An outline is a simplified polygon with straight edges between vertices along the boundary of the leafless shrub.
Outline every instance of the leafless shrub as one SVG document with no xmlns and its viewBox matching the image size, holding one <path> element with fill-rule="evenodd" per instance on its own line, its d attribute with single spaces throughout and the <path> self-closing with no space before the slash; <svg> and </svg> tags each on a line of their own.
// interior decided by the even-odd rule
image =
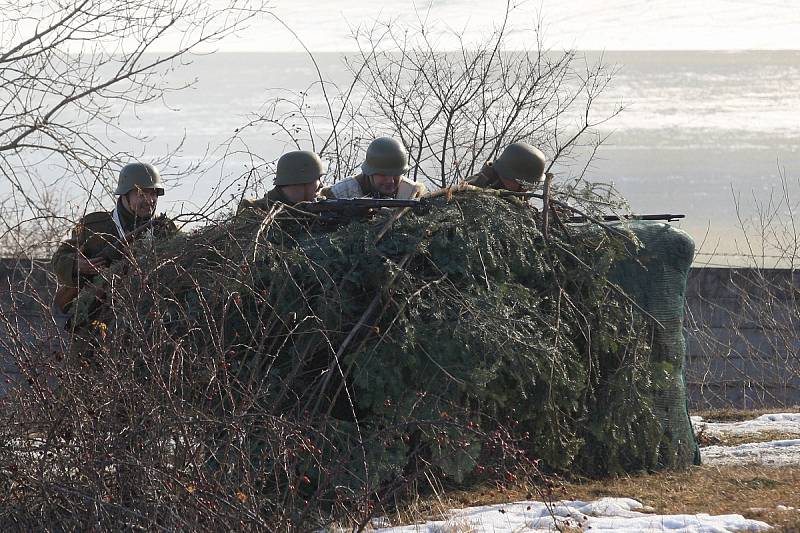
<svg viewBox="0 0 800 533">
<path fill-rule="evenodd" d="M 623 110 L 620 104 L 606 114 L 597 115 L 594 104 L 613 76 L 614 68 L 601 62 L 590 63 L 576 51 L 551 51 L 543 48 L 541 27 L 529 32 L 531 44 L 528 50 L 506 51 L 511 30 L 507 23 L 514 10 L 509 6 L 501 23 L 483 40 L 472 43 L 459 39 L 455 51 L 443 52 L 431 35 L 437 33 L 425 19 L 415 27 L 402 26 L 391 21 L 353 30 L 353 39 L 360 51 L 344 58 L 351 78 L 340 86 L 325 79 L 312 54 L 308 54 L 319 79 L 299 94 L 280 89 L 239 133 L 255 128 L 284 139 L 290 146 L 314 149 L 331 164 L 325 180 L 333 182 L 357 172 L 367 144 L 377 136 L 390 135 L 400 138 L 409 151 L 412 168 L 408 177 L 425 181 L 436 187 L 447 187 L 477 172 L 486 160 L 496 157 L 508 143 L 523 140 L 539 147 L 550 157 L 550 167 L 557 162 L 564 169 L 575 168 L 570 176 L 558 176 L 561 189 L 572 192 L 586 185 L 582 178 L 587 165 L 604 139 L 596 129 Z"/>
<path fill-rule="evenodd" d="M 478 43 L 463 42 L 452 52 L 441 52 L 430 28 L 422 26 L 411 31 L 390 24 L 375 25 L 354 34 L 361 51 L 348 65 L 369 97 L 369 108 L 359 111 L 369 119 L 371 132 L 387 126 L 407 145 L 414 166 L 410 174 L 414 179 L 424 179 L 440 187 L 445 187 L 477 172 L 485 160 L 494 158 L 508 143 L 524 140 L 542 148 L 551 158 L 551 164 L 576 156 L 576 148 L 601 142 L 593 129 L 619 113 L 619 107 L 606 116 L 594 117 L 592 104 L 611 79 L 614 70 L 601 63 L 589 65 L 574 51 L 558 52 L 545 50 L 541 38 L 541 27 L 531 32 L 530 50 L 507 51 L 508 21 L 514 9 L 508 7 L 504 19 L 487 38 Z"/>
<path fill-rule="evenodd" d="M 17 195 L 17 199 L 36 215 L 44 214 L 38 209 L 42 199 L 36 196 L 42 185 L 52 186 L 58 179 L 73 186 L 79 184 L 91 199 L 102 198 L 110 168 L 139 154 L 119 153 L 115 141 L 134 139 L 136 134 L 126 130 L 120 120 L 122 113 L 135 112 L 139 106 L 160 99 L 168 92 L 183 88 L 169 82 L 168 72 L 189 61 L 192 52 L 205 50 L 242 27 L 264 10 L 265 4 L 259 0 L 233 0 L 218 8 L 214 3 L 198 0 L 177 3 L 166 0 L 84 0 L 68 3 L 51 0 L 9 1 L 0 2 L 0 113 L 0 171 L 5 182 Z"/>
</svg>

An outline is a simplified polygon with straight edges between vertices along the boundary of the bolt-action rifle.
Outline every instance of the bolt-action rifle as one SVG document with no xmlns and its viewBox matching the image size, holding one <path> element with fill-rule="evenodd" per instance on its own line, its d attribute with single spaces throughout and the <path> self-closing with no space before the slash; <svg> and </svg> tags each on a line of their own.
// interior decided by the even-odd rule
<svg viewBox="0 0 800 533">
<path fill-rule="evenodd" d="M 410 208 L 417 212 L 425 211 L 426 203 L 419 199 L 367 198 L 354 198 L 350 199 L 328 199 L 311 202 L 303 202 L 293 207 L 305 212 L 319 215 L 322 221 L 338 222 L 352 218 L 368 216 L 380 208 Z"/>
<path fill-rule="evenodd" d="M 594 217 L 596 219 L 605 222 L 610 222 L 624 220 L 640 220 L 665 221 L 669 222 L 684 218 L 685 214 L 630 214 L 626 215 L 605 215 Z M 567 217 L 565 222 L 570 223 L 583 223 L 592 220 L 586 216 L 578 215 Z"/>
<path fill-rule="evenodd" d="M 147 231 L 166 224 L 169 220 L 164 213 L 152 218 L 124 235 L 123 240 L 108 242 L 96 256 L 91 258 L 104 258 L 107 266 L 109 266 L 123 257 L 131 243 L 144 235 Z M 59 287 L 54 296 L 54 304 L 59 311 L 66 312 L 66 308 L 75 300 L 80 292 L 80 282 L 78 287 L 75 287 L 63 285 Z M 87 276 L 79 274 L 82 279 Z"/>
</svg>

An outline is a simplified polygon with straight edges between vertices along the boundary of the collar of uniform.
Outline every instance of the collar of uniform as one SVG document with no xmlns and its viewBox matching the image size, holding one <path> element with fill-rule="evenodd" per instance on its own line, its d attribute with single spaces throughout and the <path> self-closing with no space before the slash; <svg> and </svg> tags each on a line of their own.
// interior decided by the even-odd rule
<svg viewBox="0 0 800 533">
<path fill-rule="evenodd" d="M 355 178 L 364 196 L 373 197 L 378 196 L 376 191 L 373 188 L 372 183 L 368 176 L 363 174 L 358 174 Z"/>
<path fill-rule="evenodd" d="M 281 189 L 281 188 L 276 186 L 267 193 L 266 198 L 269 202 L 280 202 L 289 205 L 295 204 L 289 200 Z"/>
</svg>

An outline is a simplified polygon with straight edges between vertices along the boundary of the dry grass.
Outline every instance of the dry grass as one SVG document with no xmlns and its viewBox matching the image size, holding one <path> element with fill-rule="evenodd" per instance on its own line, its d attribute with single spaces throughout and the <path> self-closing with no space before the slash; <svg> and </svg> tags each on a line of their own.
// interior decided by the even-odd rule
<svg viewBox="0 0 800 533">
<path fill-rule="evenodd" d="M 390 513 L 392 524 L 407 524 L 443 519 L 449 509 L 526 500 L 560 499 L 575 500 L 593 500 L 603 497 L 626 497 L 635 499 L 652 508 L 659 514 L 695 514 L 704 513 L 712 515 L 739 514 L 749 518 L 763 521 L 775 526 L 775 533 L 800 533 L 800 467 L 771 468 L 758 465 L 740 466 L 706 466 L 694 467 L 686 471 L 634 475 L 610 479 L 565 481 L 557 484 L 548 491 L 538 492 L 527 485 L 510 488 L 491 486 L 482 486 L 468 491 L 454 490 L 439 493 L 435 496 L 420 498 Z M 779 505 L 796 508 L 793 510 L 778 510 Z"/>
<path fill-rule="evenodd" d="M 672 472 L 569 483 L 566 487 L 569 499 L 594 499 L 605 496 L 626 497 L 634 498 L 664 514 L 686 514 L 707 513 L 712 515 L 729 514 L 741 514 L 748 518 L 761 520 L 775 526 L 777 532 L 800 532 L 800 467 L 770 468 L 756 465 L 719 467 L 709 466 L 694 467 L 684 472 Z M 789 511 L 779 511 L 777 505 L 796 508 Z"/>
<path fill-rule="evenodd" d="M 693 416 L 701 416 L 706 422 L 739 422 L 756 418 L 763 415 L 780 412 L 787 413 L 796 413 L 800 412 L 800 406 L 794 406 L 792 407 L 774 408 L 755 410 L 727 409 L 705 410 L 693 411 L 689 414 Z"/>
<path fill-rule="evenodd" d="M 740 514 L 747 518 L 760 520 L 774 526 L 775 533 L 800 533 L 800 466 L 774 468 L 758 465 L 716 466 L 703 465 L 683 471 L 633 475 L 618 478 L 597 480 L 583 479 L 557 482 L 543 489 L 540 484 L 522 484 L 511 488 L 495 485 L 480 486 L 469 490 L 445 490 L 439 485 L 431 496 L 417 498 L 387 512 L 393 524 L 407 524 L 444 519 L 449 509 L 486 505 L 525 500 L 593 500 L 603 497 L 626 497 L 636 499 L 660 514 L 695 514 L 704 513 L 712 515 Z M 701 445 L 718 444 L 731 446 L 751 442 L 763 442 L 797 437 L 796 433 L 773 431 L 742 435 L 706 435 L 707 441 L 699 434 Z M 704 417 L 706 421 L 729 422 L 749 420 L 764 414 L 779 412 L 776 409 L 751 411 L 729 409 L 693 413 Z M 800 412 L 800 407 L 781 408 L 780 412 Z M 795 509 L 779 510 L 778 506 Z"/>
<path fill-rule="evenodd" d="M 711 435 L 701 432 L 697 435 L 698 443 L 702 446 L 716 445 L 727 446 L 736 446 L 741 444 L 750 443 L 769 442 L 771 441 L 797 439 L 800 437 L 800 432 L 762 431 L 758 433 L 738 434 L 721 432 Z"/>
</svg>

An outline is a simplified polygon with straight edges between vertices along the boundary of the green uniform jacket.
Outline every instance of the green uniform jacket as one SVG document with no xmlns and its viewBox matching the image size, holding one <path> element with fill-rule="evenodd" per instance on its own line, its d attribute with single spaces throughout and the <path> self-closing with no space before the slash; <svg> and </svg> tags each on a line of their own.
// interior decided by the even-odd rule
<svg viewBox="0 0 800 533">
<path fill-rule="evenodd" d="M 492 161 L 487 161 L 484 165 L 479 173 L 466 179 L 466 184 L 485 189 L 502 190 L 506 190 L 496 171 L 492 166 Z M 535 210 L 528 202 L 518 197 L 509 196 L 504 199 L 519 207 L 527 206 Z"/>
<path fill-rule="evenodd" d="M 267 212 L 276 201 L 290 206 L 295 204 L 295 202 L 290 201 L 279 187 L 275 187 L 268 192 L 265 197 L 258 199 L 243 199 L 240 203 L 237 209 L 237 215 L 248 209 L 259 209 Z"/>
<path fill-rule="evenodd" d="M 99 256 L 107 245 L 120 247 L 120 238 L 111 212 L 93 212 L 82 218 L 72 231 L 69 239 L 61 243 L 53 255 L 51 262 L 54 271 L 60 283 L 67 286 L 79 287 L 82 281 L 81 276 L 77 276 L 77 265 L 78 250 L 89 259 Z M 128 232 L 146 222 L 146 220 L 137 219 L 118 202 L 117 207 L 124 231 Z M 173 234 L 178 231 L 173 222 L 169 221 L 166 227 L 157 232 L 158 236 L 166 234 Z"/>
<path fill-rule="evenodd" d="M 492 166 L 492 162 L 487 161 L 484 165 L 479 173 L 466 179 L 467 184 L 477 187 L 491 189 L 505 189 L 505 188 L 496 171 Z"/>
</svg>

